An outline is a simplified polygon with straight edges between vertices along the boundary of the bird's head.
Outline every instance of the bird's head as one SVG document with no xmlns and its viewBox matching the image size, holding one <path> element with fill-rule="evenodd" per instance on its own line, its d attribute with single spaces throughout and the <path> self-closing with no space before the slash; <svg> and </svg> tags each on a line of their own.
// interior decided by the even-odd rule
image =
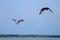
<svg viewBox="0 0 60 40">
<path fill-rule="evenodd" d="M 24 21 L 23 18 L 22 21 Z"/>
</svg>

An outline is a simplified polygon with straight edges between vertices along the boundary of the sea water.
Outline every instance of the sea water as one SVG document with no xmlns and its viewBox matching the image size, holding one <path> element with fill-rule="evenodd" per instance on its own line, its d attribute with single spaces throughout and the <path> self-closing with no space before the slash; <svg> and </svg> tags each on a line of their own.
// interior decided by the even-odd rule
<svg viewBox="0 0 60 40">
<path fill-rule="evenodd" d="M 60 40 L 60 38 L 0 38 L 0 40 Z"/>
</svg>

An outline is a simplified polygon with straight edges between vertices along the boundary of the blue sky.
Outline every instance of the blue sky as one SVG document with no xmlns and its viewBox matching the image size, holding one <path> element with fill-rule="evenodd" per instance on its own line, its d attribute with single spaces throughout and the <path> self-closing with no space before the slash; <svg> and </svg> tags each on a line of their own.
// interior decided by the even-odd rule
<svg viewBox="0 0 60 40">
<path fill-rule="evenodd" d="M 55 34 L 59 34 L 60 36 L 60 17 L 59 19 L 60 15 L 60 5 L 59 7 L 60 0 L 0 0 L 0 34 L 51 34 L 51 35 Z M 46 6 L 53 10 L 54 13 L 52 13 L 49 11 L 44 11 L 40 16 L 39 13 L 41 8 L 46 7 Z M 25 20 L 21 23 L 22 24 L 16 25 L 16 24 L 12 19 L 15 18 L 16 20 L 23 19 Z"/>
</svg>

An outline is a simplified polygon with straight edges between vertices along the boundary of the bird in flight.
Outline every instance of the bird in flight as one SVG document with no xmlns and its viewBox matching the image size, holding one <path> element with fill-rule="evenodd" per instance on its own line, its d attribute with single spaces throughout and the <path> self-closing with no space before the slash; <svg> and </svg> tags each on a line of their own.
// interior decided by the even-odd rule
<svg viewBox="0 0 60 40">
<path fill-rule="evenodd" d="M 22 23 L 21 22 L 25 20 L 21 19 L 17 21 L 14 19 L 12 20 L 16 22 L 16 24 Z"/>
<path fill-rule="evenodd" d="M 39 15 L 40 15 L 43 11 L 48 10 L 53 13 L 53 12 L 50 8 L 46 7 L 45 7 L 41 9 Z"/>
</svg>

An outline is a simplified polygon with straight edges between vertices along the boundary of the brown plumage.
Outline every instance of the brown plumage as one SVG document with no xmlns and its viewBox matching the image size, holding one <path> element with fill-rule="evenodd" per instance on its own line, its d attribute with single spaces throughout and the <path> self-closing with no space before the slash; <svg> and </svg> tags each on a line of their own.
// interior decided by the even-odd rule
<svg viewBox="0 0 60 40">
<path fill-rule="evenodd" d="M 20 23 L 25 20 L 22 19 L 20 20 L 19 20 L 15 23 L 18 24 Z"/>
<path fill-rule="evenodd" d="M 17 21 L 14 19 L 12 20 L 16 22 L 16 24 L 22 23 L 21 22 L 25 20 L 21 19 Z"/>
<path fill-rule="evenodd" d="M 46 7 L 45 7 L 41 9 L 39 15 L 40 15 L 43 11 L 48 10 L 53 13 L 53 12 L 50 8 Z"/>
</svg>

